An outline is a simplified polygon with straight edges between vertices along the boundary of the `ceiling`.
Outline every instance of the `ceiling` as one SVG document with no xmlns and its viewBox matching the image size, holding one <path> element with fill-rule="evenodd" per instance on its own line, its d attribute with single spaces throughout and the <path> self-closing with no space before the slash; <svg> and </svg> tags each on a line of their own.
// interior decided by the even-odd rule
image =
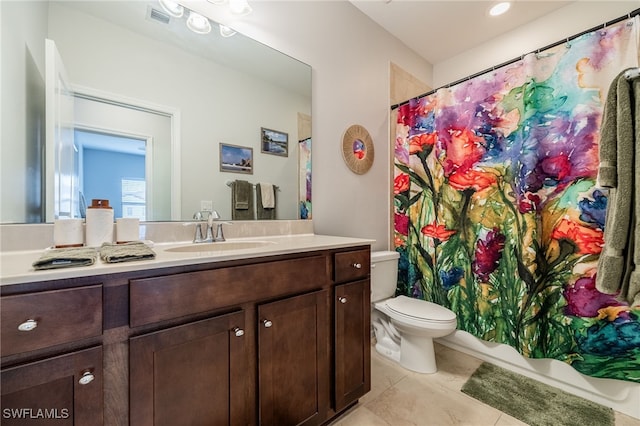
<svg viewBox="0 0 640 426">
<path fill-rule="evenodd" d="M 542 0 L 526 1 L 514 1 L 508 12 L 498 17 L 488 16 L 488 9 L 498 1 L 479 0 L 471 1 L 447 0 L 438 1 L 426 0 L 349 0 L 352 4 L 433 65 L 444 61 L 500 35 L 506 33 L 553 11 L 573 2 L 571 1 Z"/>
</svg>

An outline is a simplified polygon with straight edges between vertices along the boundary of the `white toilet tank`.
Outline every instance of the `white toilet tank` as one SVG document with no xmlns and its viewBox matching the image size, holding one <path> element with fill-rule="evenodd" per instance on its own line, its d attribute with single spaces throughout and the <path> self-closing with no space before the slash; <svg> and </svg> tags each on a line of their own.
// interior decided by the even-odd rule
<svg viewBox="0 0 640 426">
<path fill-rule="evenodd" d="M 397 284 L 397 277 L 399 253 L 392 251 L 376 251 L 371 253 L 371 303 L 392 297 L 395 295 Z"/>
</svg>

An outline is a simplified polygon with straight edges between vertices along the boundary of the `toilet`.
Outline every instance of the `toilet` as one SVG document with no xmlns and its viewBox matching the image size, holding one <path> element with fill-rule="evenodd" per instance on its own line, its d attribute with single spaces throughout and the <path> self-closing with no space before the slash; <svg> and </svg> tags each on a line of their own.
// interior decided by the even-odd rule
<svg viewBox="0 0 640 426">
<path fill-rule="evenodd" d="M 397 362 L 406 369 L 421 373 L 433 373 L 437 372 L 433 343 L 433 339 L 449 335 L 456 329 L 457 321 L 455 313 L 443 306 L 430 302 L 404 296 L 393 297 L 396 290 L 399 253 L 392 251 L 371 252 L 371 299 L 373 307 L 371 318 L 376 340 L 375 349 L 381 354 Z"/>
</svg>

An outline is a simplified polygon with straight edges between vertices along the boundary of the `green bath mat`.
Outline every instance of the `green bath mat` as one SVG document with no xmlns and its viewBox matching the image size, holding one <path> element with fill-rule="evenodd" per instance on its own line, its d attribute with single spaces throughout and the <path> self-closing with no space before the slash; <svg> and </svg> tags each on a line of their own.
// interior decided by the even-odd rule
<svg viewBox="0 0 640 426">
<path fill-rule="evenodd" d="M 576 396 L 516 373 L 504 369 L 489 363 L 483 362 L 464 385 L 461 391 L 479 400 L 532 426 L 582 426 L 587 425 L 614 426 L 615 422 L 614 413 L 612 409 Z"/>
</svg>

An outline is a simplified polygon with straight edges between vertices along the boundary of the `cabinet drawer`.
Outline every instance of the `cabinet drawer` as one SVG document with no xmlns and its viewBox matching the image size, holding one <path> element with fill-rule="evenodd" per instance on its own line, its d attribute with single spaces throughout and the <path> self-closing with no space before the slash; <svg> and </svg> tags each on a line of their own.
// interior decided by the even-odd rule
<svg viewBox="0 0 640 426">
<path fill-rule="evenodd" d="M 58 290 L 3 297 L 0 302 L 2 307 L 1 312 L 1 355 L 5 356 L 40 349 L 47 347 L 101 335 L 102 331 L 102 285 L 96 285 L 88 287 Z"/>
<path fill-rule="evenodd" d="M 345 252 L 335 253 L 334 258 L 334 282 L 342 282 L 360 279 L 368 276 L 370 272 L 370 249 L 362 249 Z"/>
<path fill-rule="evenodd" d="M 130 325 L 134 327 L 160 321 L 204 312 L 262 299 L 287 295 L 320 288 L 328 282 L 325 257 L 321 256 L 313 256 L 305 258 L 279 261 L 196 272 L 133 280 L 130 283 Z"/>
</svg>

